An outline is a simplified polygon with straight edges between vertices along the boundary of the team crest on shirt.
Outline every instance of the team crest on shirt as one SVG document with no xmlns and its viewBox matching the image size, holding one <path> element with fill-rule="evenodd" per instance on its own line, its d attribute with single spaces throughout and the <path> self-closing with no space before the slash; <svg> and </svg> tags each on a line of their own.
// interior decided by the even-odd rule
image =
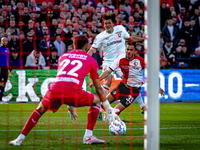
<svg viewBox="0 0 200 150">
<path fill-rule="evenodd" d="M 118 33 L 118 37 L 121 37 L 121 33 Z"/>
<path fill-rule="evenodd" d="M 134 62 L 134 66 L 137 66 L 138 64 L 138 62 Z"/>
</svg>

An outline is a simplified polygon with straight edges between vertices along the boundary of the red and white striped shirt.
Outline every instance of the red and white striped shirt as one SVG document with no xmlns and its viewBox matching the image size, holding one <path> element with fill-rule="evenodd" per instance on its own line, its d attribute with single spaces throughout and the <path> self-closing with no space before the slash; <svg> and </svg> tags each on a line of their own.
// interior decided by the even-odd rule
<svg viewBox="0 0 200 150">
<path fill-rule="evenodd" d="M 145 63 L 143 58 L 136 55 L 134 59 L 130 61 L 126 59 L 125 55 L 121 55 L 115 60 L 109 68 L 114 71 L 115 70 L 118 68 L 121 68 L 123 75 L 122 82 L 127 85 L 133 87 L 141 87 L 143 83 L 143 76 L 142 71 L 145 67 Z"/>
</svg>

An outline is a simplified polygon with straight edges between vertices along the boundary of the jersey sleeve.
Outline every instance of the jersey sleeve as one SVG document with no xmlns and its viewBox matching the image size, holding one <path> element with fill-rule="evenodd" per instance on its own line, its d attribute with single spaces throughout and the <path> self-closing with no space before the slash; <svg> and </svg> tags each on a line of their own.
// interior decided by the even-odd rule
<svg viewBox="0 0 200 150">
<path fill-rule="evenodd" d="M 119 63 L 121 58 L 123 57 L 121 56 L 119 56 L 111 65 L 109 68 L 113 71 L 119 67 Z"/>
<path fill-rule="evenodd" d="M 145 62 L 143 58 L 141 56 L 140 59 L 141 66 L 144 70 L 145 66 Z"/>
<path fill-rule="evenodd" d="M 91 66 L 90 73 L 90 78 L 93 79 L 99 79 L 98 69 L 98 65 L 95 59 L 91 57 L 92 58 L 90 62 Z"/>
<path fill-rule="evenodd" d="M 98 36 L 96 36 L 96 37 L 93 44 L 92 45 L 93 48 L 97 49 L 102 45 L 102 41 L 100 37 Z"/>
<path fill-rule="evenodd" d="M 121 26 L 122 30 L 123 39 L 124 38 L 130 38 L 130 36 L 128 32 L 126 31 L 125 27 Z"/>
</svg>

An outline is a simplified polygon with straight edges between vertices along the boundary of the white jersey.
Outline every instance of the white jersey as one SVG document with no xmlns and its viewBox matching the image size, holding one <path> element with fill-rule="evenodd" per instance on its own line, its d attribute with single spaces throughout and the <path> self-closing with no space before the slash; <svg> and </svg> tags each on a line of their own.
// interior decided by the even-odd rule
<svg viewBox="0 0 200 150">
<path fill-rule="evenodd" d="M 97 35 L 95 39 L 93 44 L 92 45 L 93 48 L 98 49 L 100 47 L 102 47 L 102 49 L 104 57 L 104 63 L 106 62 L 110 62 L 112 63 L 116 58 L 122 54 L 125 54 L 125 38 L 129 38 L 130 36 L 128 32 L 126 30 L 122 25 L 116 25 L 118 26 L 114 26 L 114 30 L 113 33 L 110 34 L 106 32 L 106 30 Z"/>
</svg>

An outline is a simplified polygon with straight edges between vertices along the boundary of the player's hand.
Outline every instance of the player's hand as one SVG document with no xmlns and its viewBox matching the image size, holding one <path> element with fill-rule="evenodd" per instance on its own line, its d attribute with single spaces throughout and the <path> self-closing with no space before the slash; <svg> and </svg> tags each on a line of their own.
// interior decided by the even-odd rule
<svg viewBox="0 0 200 150">
<path fill-rule="evenodd" d="M 75 120 L 79 117 L 78 116 L 75 111 L 73 106 L 68 106 L 68 116 L 72 119 L 70 120 Z"/>
<path fill-rule="evenodd" d="M 162 95 L 160 96 L 164 96 L 165 92 L 162 88 L 160 88 L 159 93 Z"/>
<path fill-rule="evenodd" d="M 106 110 L 105 113 L 105 122 L 109 124 L 112 122 L 114 122 L 116 120 L 120 120 L 119 116 L 115 113 L 120 111 L 118 110 L 120 109 L 110 108 Z"/>
<path fill-rule="evenodd" d="M 94 85 L 92 81 L 89 85 L 90 88 L 94 87 Z"/>
<path fill-rule="evenodd" d="M 13 76 L 13 71 L 10 71 L 10 75 Z"/>
</svg>

